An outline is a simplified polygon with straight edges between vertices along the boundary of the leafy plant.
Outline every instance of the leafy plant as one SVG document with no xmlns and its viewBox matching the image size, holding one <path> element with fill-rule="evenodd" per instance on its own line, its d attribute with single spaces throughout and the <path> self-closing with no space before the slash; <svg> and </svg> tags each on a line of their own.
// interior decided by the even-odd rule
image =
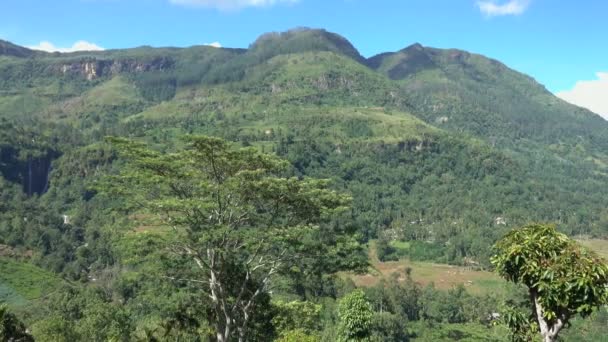
<svg viewBox="0 0 608 342">
<path fill-rule="evenodd" d="M 361 290 L 355 290 L 341 299 L 338 308 L 338 315 L 340 320 L 339 327 L 339 341 L 349 342 L 362 341 L 369 341 L 372 331 L 373 312 L 371 305 L 367 299 L 365 293 Z"/>
<path fill-rule="evenodd" d="M 492 257 L 492 263 L 496 268 L 496 272 L 507 280 L 516 283 L 520 283 L 528 287 L 531 308 L 543 338 L 547 342 L 555 341 L 559 333 L 575 315 L 588 316 L 597 308 L 608 303 L 608 265 L 596 254 L 586 249 L 556 230 L 553 225 L 531 224 L 510 232 L 495 245 L 496 255 Z"/>
</svg>

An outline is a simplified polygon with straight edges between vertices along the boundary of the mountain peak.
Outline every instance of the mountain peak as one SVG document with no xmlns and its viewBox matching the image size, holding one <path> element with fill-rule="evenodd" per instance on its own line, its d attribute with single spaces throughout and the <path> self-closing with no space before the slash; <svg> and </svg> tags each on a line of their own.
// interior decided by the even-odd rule
<svg viewBox="0 0 608 342">
<path fill-rule="evenodd" d="M 335 33 L 330 32 L 323 29 L 316 29 L 304 27 L 299 27 L 283 32 L 272 32 L 261 35 L 250 47 L 250 52 L 259 56 L 269 58 L 282 54 L 298 53 L 312 51 L 329 51 L 345 55 L 361 63 L 365 61 L 356 48 L 345 38 Z"/>
<path fill-rule="evenodd" d="M 401 50 L 402 51 L 421 51 L 425 50 L 425 47 L 421 44 L 417 42 Z"/>
<path fill-rule="evenodd" d="M 377 55 L 368 59 L 366 63 L 372 69 L 383 72 L 393 80 L 403 79 L 412 74 L 424 69 L 430 68 L 435 66 L 435 64 L 430 53 L 432 49 L 426 48 L 419 43 L 415 43 L 397 52 L 390 52 Z"/>
</svg>

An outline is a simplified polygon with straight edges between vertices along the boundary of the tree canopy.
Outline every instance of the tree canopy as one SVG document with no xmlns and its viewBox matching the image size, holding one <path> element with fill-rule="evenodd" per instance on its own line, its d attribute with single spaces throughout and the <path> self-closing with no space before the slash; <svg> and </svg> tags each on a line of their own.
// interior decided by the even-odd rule
<svg viewBox="0 0 608 342">
<path fill-rule="evenodd" d="M 510 232 L 495 245 L 496 254 L 491 260 L 496 269 L 496 272 L 507 280 L 527 286 L 529 291 L 531 308 L 545 342 L 555 341 L 561 329 L 567 325 L 570 319 L 577 315 L 585 317 L 591 314 L 593 310 L 608 302 L 608 266 L 603 259 L 556 230 L 553 225 L 531 224 Z"/>
<path fill-rule="evenodd" d="M 199 136 L 186 138 L 187 147 L 176 153 L 160 153 L 140 144 L 122 139 L 111 139 L 128 164 L 120 175 L 111 178 L 107 189 L 128 199 L 135 209 L 144 210 L 145 215 L 155 214 L 163 224 L 175 231 L 177 237 L 168 250 L 190 262 L 196 271 L 171 277 L 176 280 L 197 283 L 210 300 L 212 310 L 208 318 L 215 329 L 217 341 L 227 341 L 236 336 L 242 341 L 247 339 L 248 329 L 260 300 L 273 288 L 272 281 L 275 276 L 332 254 L 331 250 L 341 240 L 339 227 L 320 227 L 333 215 L 345 209 L 350 197 L 327 189 L 328 181 L 306 178 L 286 177 L 288 163 L 272 155 L 260 153 L 252 148 L 234 149 L 229 143 L 217 138 Z M 308 244 L 314 240 L 314 247 Z"/>
</svg>

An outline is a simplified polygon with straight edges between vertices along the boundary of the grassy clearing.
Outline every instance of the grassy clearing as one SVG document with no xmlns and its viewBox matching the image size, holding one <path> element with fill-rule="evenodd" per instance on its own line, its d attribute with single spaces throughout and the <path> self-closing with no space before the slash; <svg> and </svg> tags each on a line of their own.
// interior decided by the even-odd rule
<svg viewBox="0 0 608 342">
<path fill-rule="evenodd" d="M 405 273 L 410 268 L 413 279 L 424 286 L 432 282 L 439 289 L 449 289 L 461 284 L 465 286 L 470 293 L 477 294 L 494 294 L 504 292 L 506 283 L 496 275 L 490 272 L 474 270 L 470 268 L 429 262 L 415 262 L 405 259 L 397 261 L 380 262 L 375 254 L 375 242 L 371 241 L 369 250 L 371 266 L 370 270 L 367 274 L 359 275 L 349 275 L 356 285 L 366 287 L 372 286 L 376 284 L 383 278 L 387 278 L 394 273 L 399 273 L 403 275 L 400 279 L 405 280 Z M 394 247 L 403 248 L 408 248 L 407 243 L 397 244 Z"/>
<path fill-rule="evenodd" d="M 136 87 L 128 82 L 124 77 L 118 76 L 93 88 L 83 95 L 83 101 L 88 106 L 98 108 L 102 108 L 112 106 L 126 106 L 139 103 L 146 101 L 142 98 L 141 98 Z"/>
<path fill-rule="evenodd" d="M 578 239 L 576 240 L 584 246 L 593 250 L 599 254 L 603 258 L 608 260 L 608 240 L 602 239 Z"/>
<path fill-rule="evenodd" d="M 401 250 L 406 251 L 410 249 L 410 242 L 404 241 L 391 241 L 390 244 L 393 247 L 399 250 Z"/>
<path fill-rule="evenodd" d="M 0 303 L 7 303 L 12 306 L 23 306 L 27 304 L 27 299 L 20 295 L 16 290 L 9 286 L 0 282 Z"/>
<path fill-rule="evenodd" d="M 358 286 L 368 287 L 377 284 L 380 279 L 389 277 L 393 273 L 405 274 L 410 268 L 413 279 L 423 286 L 432 282 L 440 289 L 449 289 L 462 283 L 472 294 L 494 294 L 504 292 L 507 283 L 491 272 L 474 270 L 470 268 L 429 262 L 415 262 L 405 259 L 397 261 L 380 262 L 375 254 L 375 242 L 371 241 L 369 250 L 371 265 L 370 271 L 366 274 L 360 275 L 348 275 Z M 608 260 L 608 240 L 600 239 L 576 239 L 579 243 L 595 251 L 601 256 Z M 406 250 L 411 246 L 408 242 L 398 242 L 390 242 L 393 247 Z M 401 278 L 405 281 L 405 275 Z"/>
<path fill-rule="evenodd" d="M 491 272 L 471 270 L 463 267 L 425 262 L 412 262 L 408 260 L 401 260 L 392 262 L 382 262 L 372 263 L 372 269 L 368 274 L 360 275 L 350 275 L 357 286 L 362 286 L 366 287 L 375 285 L 380 279 L 389 277 L 393 273 L 399 273 L 404 274 L 408 268 L 411 269 L 413 279 L 423 285 L 433 282 L 438 289 L 450 289 L 462 283 L 471 293 L 478 294 L 495 293 L 504 289 L 505 282 Z M 401 279 L 405 280 L 405 276 Z"/>
<path fill-rule="evenodd" d="M 13 306 L 17 306 L 22 305 L 29 301 L 38 299 L 54 291 L 60 285 L 61 281 L 58 277 L 51 273 L 31 264 L 4 257 L 0 257 L 0 301 L 4 301 Z"/>
</svg>

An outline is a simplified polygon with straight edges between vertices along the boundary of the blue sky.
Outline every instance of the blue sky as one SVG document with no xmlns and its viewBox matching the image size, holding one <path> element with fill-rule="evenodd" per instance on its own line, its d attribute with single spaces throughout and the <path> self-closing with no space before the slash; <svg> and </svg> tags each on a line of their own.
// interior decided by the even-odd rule
<svg viewBox="0 0 608 342">
<path fill-rule="evenodd" d="M 501 60 L 509 66 L 532 76 L 553 92 L 572 90 L 566 95 L 592 87 L 608 95 L 608 74 L 597 74 L 608 71 L 608 1 L 601 0 L 311 0 L 11 0 L 1 0 L 0 38 L 26 46 L 37 46 L 44 41 L 46 48 L 71 48 L 78 40 L 80 48 L 122 48 L 142 45 L 163 46 L 185 46 L 216 42 L 226 47 L 246 47 L 264 32 L 281 31 L 300 26 L 323 28 L 344 35 L 366 56 L 386 51 L 398 50 L 415 42 L 428 46 L 444 48 L 454 47 L 476 52 Z"/>
</svg>

